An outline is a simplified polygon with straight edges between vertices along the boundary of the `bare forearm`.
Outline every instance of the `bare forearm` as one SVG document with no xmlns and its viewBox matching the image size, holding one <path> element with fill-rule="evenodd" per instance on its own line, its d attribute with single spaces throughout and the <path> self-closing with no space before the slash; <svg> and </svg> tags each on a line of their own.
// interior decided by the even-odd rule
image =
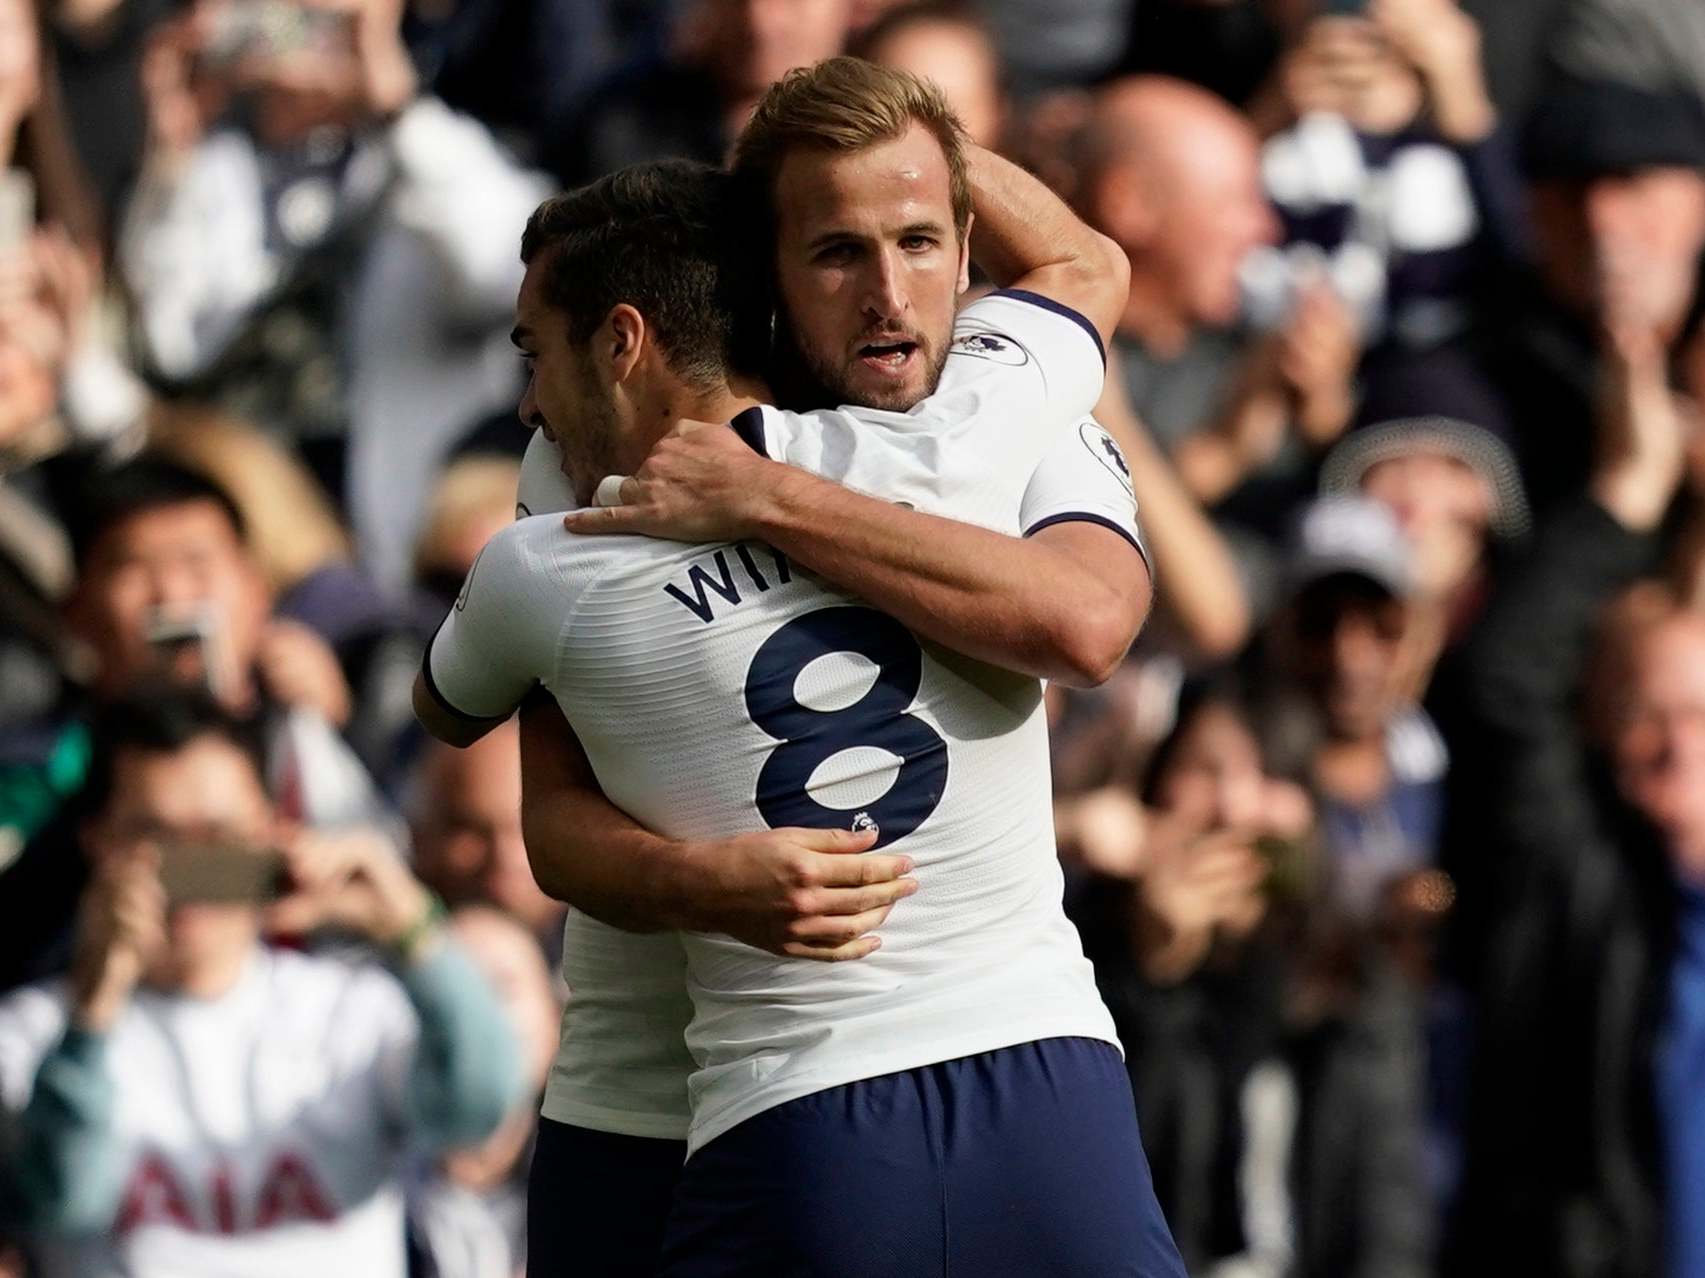
<svg viewBox="0 0 1705 1278">
<path fill-rule="evenodd" d="M 553 704 L 541 701 L 521 709 L 524 839 L 535 878 L 546 893 L 611 926 L 638 933 L 683 927 L 684 862 L 691 854 L 688 846 L 651 833 L 601 794 L 583 754 L 562 727 L 547 718 L 561 713 Z"/>
<path fill-rule="evenodd" d="M 789 557 L 888 613 L 918 634 L 971 657 L 1015 671 L 1076 686 L 1101 682 L 1124 654 L 1148 610 L 1147 570 L 1134 585 L 1120 572 L 1097 572 L 1040 540 L 1020 538 L 898 507 L 796 470 L 773 491 L 759 520 L 759 535 Z"/>
<path fill-rule="evenodd" d="M 1130 263 L 1118 246 L 1083 222 L 1039 180 L 1011 162 L 981 147 L 970 147 L 967 152 L 974 212 L 972 257 L 999 287 L 1022 287 L 1074 308 L 1096 325 L 1104 340 L 1109 339 L 1127 301 Z"/>
<path fill-rule="evenodd" d="M 1120 444 L 1130 467 L 1133 490 L 1155 560 L 1156 577 L 1164 584 L 1163 604 L 1203 656 L 1220 659 L 1238 651 L 1247 636 L 1251 619 L 1245 590 L 1229 547 L 1139 422 L 1126 412 L 1109 411 L 1106 397 L 1095 415 Z"/>
</svg>

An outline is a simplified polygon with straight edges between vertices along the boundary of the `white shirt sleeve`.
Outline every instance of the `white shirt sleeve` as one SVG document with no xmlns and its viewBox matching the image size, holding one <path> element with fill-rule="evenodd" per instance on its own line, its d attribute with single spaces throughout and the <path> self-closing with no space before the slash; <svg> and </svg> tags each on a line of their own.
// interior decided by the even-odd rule
<svg viewBox="0 0 1705 1278">
<path fill-rule="evenodd" d="M 563 567 L 568 555 L 541 553 L 551 545 L 550 531 L 567 547 L 570 537 L 554 514 L 520 521 L 496 533 L 475 562 L 456 602 L 428 646 L 423 668 L 427 689 L 442 709 L 461 719 L 476 722 L 505 718 L 518 706 L 533 685 L 551 677 L 561 636 L 573 614 L 580 584 Z"/>
<path fill-rule="evenodd" d="M 1049 430 L 1090 413 L 1100 397 L 1105 375 L 1105 353 L 1100 336 L 1090 322 L 1075 311 L 1040 295 L 1016 289 L 995 291 L 965 306 L 956 320 L 953 341 L 935 394 L 927 402 L 950 415 L 998 414 L 1010 430 Z"/>
<path fill-rule="evenodd" d="M 1049 526 L 1072 521 L 1088 522 L 1103 526 L 1125 538 L 1141 554 L 1152 576 L 1154 564 L 1141 529 L 1128 464 L 1114 439 L 1094 418 L 1085 417 L 1048 452 L 1032 476 L 1021 503 L 1020 528 L 1027 537 Z"/>
<path fill-rule="evenodd" d="M 517 492 L 516 518 L 564 512 L 578 508 L 578 503 L 562 468 L 562 455 L 559 448 L 540 430 L 533 430 L 523 457 Z"/>
</svg>

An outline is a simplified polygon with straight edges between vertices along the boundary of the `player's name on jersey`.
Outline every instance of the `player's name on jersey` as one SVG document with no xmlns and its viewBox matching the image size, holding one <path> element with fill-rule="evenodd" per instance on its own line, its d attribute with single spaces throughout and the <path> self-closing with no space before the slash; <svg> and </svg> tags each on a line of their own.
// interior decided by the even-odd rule
<svg viewBox="0 0 1705 1278">
<path fill-rule="evenodd" d="M 665 585 L 664 591 L 703 623 L 710 624 L 718 618 L 718 599 L 729 608 L 737 607 L 745 600 L 794 581 L 794 569 L 784 555 L 765 544 L 741 542 L 719 548 L 695 558 L 687 567 L 684 575 Z"/>
</svg>

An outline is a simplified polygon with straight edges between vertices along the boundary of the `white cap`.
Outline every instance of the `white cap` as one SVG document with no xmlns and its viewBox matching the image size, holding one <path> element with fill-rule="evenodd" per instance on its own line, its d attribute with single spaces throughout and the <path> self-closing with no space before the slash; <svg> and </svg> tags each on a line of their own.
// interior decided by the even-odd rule
<svg viewBox="0 0 1705 1278">
<path fill-rule="evenodd" d="M 1291 566 L 1291 585 L 1295 591 L 1331 575 L 1348 574 L 1366 578 L 1398 598 L 1409 596 L 1415 584 L 1410 546 L 1390 509 L 1381 503 L 1358 496 L 1328 496 L 1315 501 L 1305 509 L 1298 523 Z"/>
</svg>

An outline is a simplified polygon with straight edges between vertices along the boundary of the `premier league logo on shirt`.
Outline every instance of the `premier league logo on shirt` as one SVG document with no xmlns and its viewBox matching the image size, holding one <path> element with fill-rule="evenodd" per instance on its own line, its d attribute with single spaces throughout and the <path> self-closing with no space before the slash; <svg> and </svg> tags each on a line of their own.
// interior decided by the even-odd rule
<svg viewBox="0 0 1705 1278">
<path fill-rule="evenodd" d="M 1080 437 L 1093 456 L 1104 466 L 1117 477 L 1127 492 L 1133 492 L 1130 468 L 1120 449 L 1109 433 L 1095 422 L 1086 420 L 1080 427 Z"/>
<path fill-rule="evenodd" d="M 1007 337 L 990 332 L 974 332 L 964 334 L 957 338 L 950 349 L 950 353 L 970 356 L 1009 366 L 1016 367 L 1026 364 L 1029 358 L 1027 351 Z"/>
</svg>

